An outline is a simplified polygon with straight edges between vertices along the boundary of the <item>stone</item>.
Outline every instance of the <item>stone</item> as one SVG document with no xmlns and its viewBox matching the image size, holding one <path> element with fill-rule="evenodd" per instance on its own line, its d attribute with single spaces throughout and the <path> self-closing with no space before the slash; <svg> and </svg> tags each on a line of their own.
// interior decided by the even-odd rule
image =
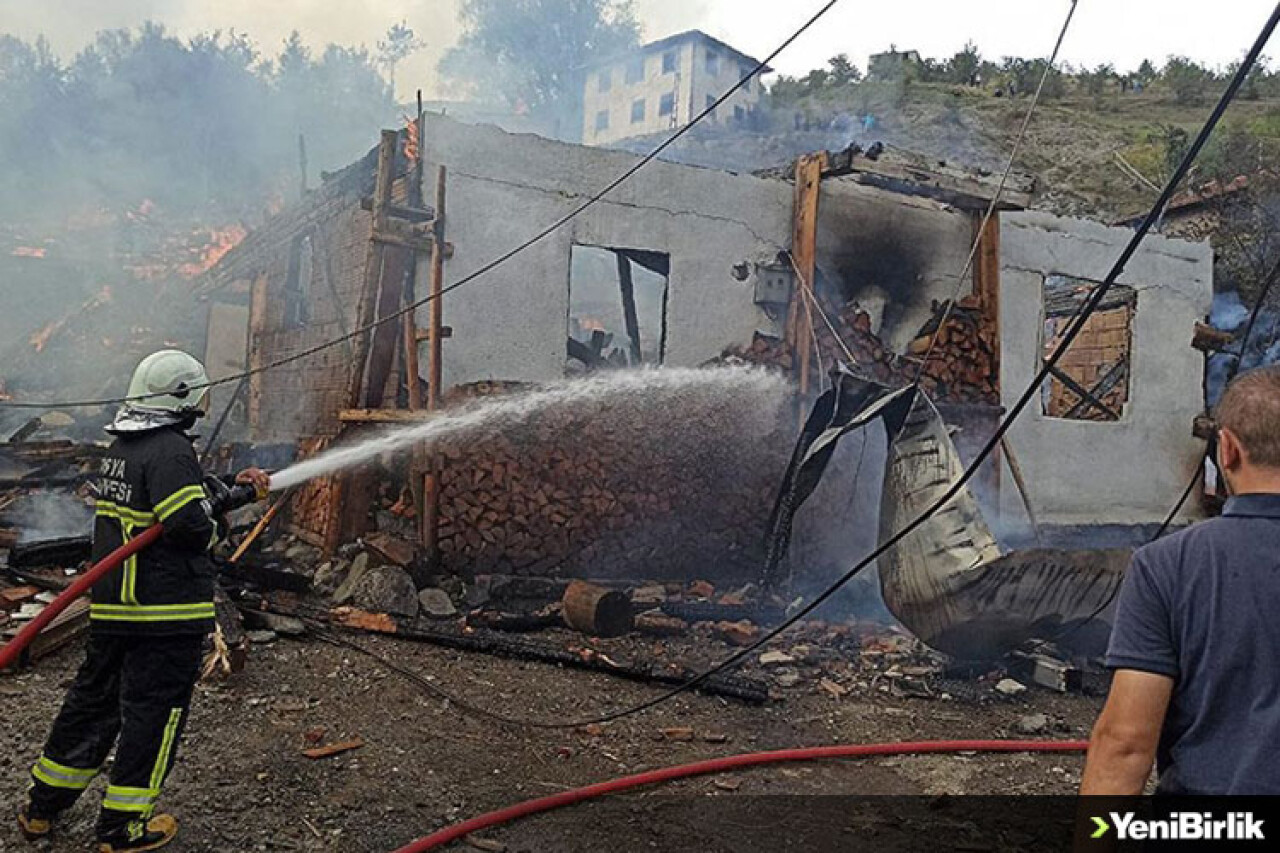
<svg viewBox="0 0 1280 853">
<path fill-rule="evenodd" d="M 661 585 L 649 585 L 634 589 L 631 594 L 631 600 L 634 605 L 659 605 L 665 602 L 667 598 L 666 588 Z"/>
<path fill-rule="evenodd" d="M 313 547 L 304 543 L 299 543 L 288 548 L 285 552 L 285 559 L 296 562 L 306 562 L 314 559 L 317 551 Z"/>
<path fill-rule="evenodd" d="M 761 664 L 765 666 L 778 666 L 787 665 L 795 663 L 795 658 L 784 652 L 774 650 L 761 654 L 759 659 Z"/>
<path fill-rule="evenodd" d="M 1019 733 L 1029 735 L 1036 735 L 1044 733 L 1048 730 L 1050 723 L 1048 716 L 1042 713 L 1035 713 L 1021 717 L 1015 724 L 1014 728 Z"/>
<path fill-rule="evenodd" d="M 1026 686 L 1015 680 L 1008 678 L 1004 678 L 995 685 L 995 690 L 1005 696 L 1015 696 L 1021 694 L 1027 690 Z"/>
<path fill-rule="evenodd" d="M 277 639 L 277 635 L 274 631 L 266 630 L 247 631 L 246 635 L 251 643 L 255 645 L 263 645 L 271 643 Z"/>
<path fill-rule="evenodd" d="M 714 624 L 713 630 L 719 638 L 731 644 L 741 646 L 747 646 L 756 640 L 759 634 L 759 630 L 754 624 L 747 620 L 742 620 L 737 622 L 722 621 Z"/>
<path fill-rule="evenodd" d="M 412 617 L 417 615 L 419 604 L 416 587 L 408 573 L 399 567 L 384 565 L 367 570 L 355 585 L 352 594 L 352 601 L 360 608 L 370 612 Z"/>
<path fill-rule="evenodd" d="M 338 605 L 347 604 L 352 598 L 356 587 L 368 571 L 371 560 L 370 555 L 366 552 L 360 552 L 353 559 L 349 570 L 344 579 L 333 594 L 333 602 Z"/>
<path fill-rule="evenodd" d="M 449 618 L 457 615 L 457 610 L 448 594 L 443 589 L 428 587 L 418 592 L 418 598 L 423 614 L 435 618 Z"/>
<path fill-rule="evenodd" d="M 414 544 L 404 539 L 386 532 L 376 532 L 366 536 L 364 540 L 368 548 L 382 557 L 388 562 L 403 568 L 410 566 L 416 560 L 417 549 Z"/>
<path fill-rule="evenodd" d="M 322 563 L 316 570 L 313 576 L 313 586 L 322 591 L 328 592 L 340 585 L 350 565 L 349 561 L 339 558 Z"/>
<path fill-rule="evenodd" d="M 779 687 L 788 688 L 793 687 L 800 682 L 801 678 L 796 670 L 779 670 L 775 675 L 775 679 Z"/>
<path fill-rule="evenodd" d="M 261 614 L 261 619 L 266 628 L 281 636 L 303 636 L 306 632 L 306 628 L 303 622 L 294 617 L 269 612 Z"/>
<path fill-rule="evenodd" d="M 689 587 L 689 595 L 696 598 L 704 598 L 710 600 L 713 596 L 715 592 L 714 586 L 706 581 L 700 580 L 692 583 Z"/>
</svg>

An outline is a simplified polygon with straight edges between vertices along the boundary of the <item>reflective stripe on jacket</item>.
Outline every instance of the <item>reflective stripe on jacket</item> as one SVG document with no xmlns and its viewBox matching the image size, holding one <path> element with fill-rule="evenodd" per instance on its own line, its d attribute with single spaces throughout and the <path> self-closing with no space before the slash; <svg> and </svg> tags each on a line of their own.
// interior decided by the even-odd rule
<svg viewBox="0 0 1280 853">
<path fill-rule="evenodd" d="M 119 570 L 108 575 L 93 587 L 90 614 L 93 630 L 108 633 L 206 633 L 213 628 L 214 569 L 207 553 L 216 529 L 204 506 L 203 475 L 190 438 L 174 427 L 166 427 L 142 433 L 117 437 L 101 461 L 95 517 L 93 556 L 95 562 L 156 523 L 164 523 L 164 535 L 150 547 L 127 559 Z"/>
</svg>

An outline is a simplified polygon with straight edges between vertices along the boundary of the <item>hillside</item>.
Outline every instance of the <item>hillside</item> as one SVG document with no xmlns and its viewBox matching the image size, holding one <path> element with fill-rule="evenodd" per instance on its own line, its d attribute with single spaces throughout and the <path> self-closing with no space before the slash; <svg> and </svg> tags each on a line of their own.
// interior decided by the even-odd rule
<svg viewBox="0 0 1280 853">
<path fill-rule="evenodd" d="M 998 96 L 989 89 L 912 82 L 908 87 L 867 83 L 773 107 L 752 130 L 729 127 L 723 124 L 703 123 L 664 155 L 682 162 L 746 172 L 776 166 L 810 150 L 842 148 L 855 141 L 865 145 L 876 140 L 960 165 L 992 170 L 1002 169 L 1031 100 Z M 1180 104 L 1170 95 L 1152 91 L 1137 94 L 1111 93 L 1097 97 L 1077 93 L 1039 103 L 1015 168 L 1038 177 L 1036 206 L 1062 214 L 1110 219 L 1140 211 L 1154 199 L 1158 191 L 1133 175 L 1132 169 L 1158 188 L 1171 171 L 1169 164 L 1210 113 L 1212 103 Z M 1239 148 L 1271 148 L 1280 136 L 1280 98 L 1235 101 L 1192 177 L 1193 184 L 1240 169 Z M 624 145 L 632 151 L 650 150 L 654 139 L 638 139 Z M 868 113 L 874 118 L 869 130 L 862 121 Z M 1235 144 L 1246 133 L 1250 145 Z"/>
</svg>

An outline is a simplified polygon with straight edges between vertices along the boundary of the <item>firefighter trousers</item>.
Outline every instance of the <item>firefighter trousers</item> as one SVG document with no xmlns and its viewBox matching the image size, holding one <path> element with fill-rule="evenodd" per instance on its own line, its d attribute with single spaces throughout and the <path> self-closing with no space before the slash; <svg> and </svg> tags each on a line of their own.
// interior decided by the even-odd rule
<svg viewBox="0 0 1280 853">
<path fill-rule="evenodd" d="M 30 814 L 50 819 L 73 804 L 101 770 L 117 738 L 118 745 L 98 823 L 98 835 L 102 838 L 122 830 L 133 820 L 146 820 L 152 813 L 166 777 L 174 761 L 200 667 L 203 639 L 199 634 L 163 636 L 116 636 L 91 633 L 85 658 L 65 698 L 42 754 L 31 771 Z"/>
</svg>

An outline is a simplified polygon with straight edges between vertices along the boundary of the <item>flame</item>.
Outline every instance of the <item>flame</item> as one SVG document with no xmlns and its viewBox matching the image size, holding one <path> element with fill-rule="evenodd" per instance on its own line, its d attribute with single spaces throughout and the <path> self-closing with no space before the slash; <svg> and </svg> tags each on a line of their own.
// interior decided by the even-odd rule
<svg viewBox="0 0 1280 853">
<path fill-rule="evenodd" d="M 41 353 L 49 341 L 73 316 L 94 310 L 111 301 L 113 296 L 110 286 L 105 284 L 99 292 L 84 302 L 78 311 L 70 313 L 52 321 L 29 337 L 29 342 L 34 348 L 37 353 Z"/>
<path fill-rule="evenodd" d="M 210 242 L 199 250 L 198 260 L 192 261 L 179 265 L 176 271 L 185 278 L 194 278 L 206 272 L 215 265 L 232 249 L 242 241 L 247 234 L 246 229 L 239 225 L 232 225 L 222 229 L 213 229 L 209 230 Z"/>
<path fill-rule="evenodd" d="M 18 246 L 11 251 L 11 255 L 15 257 L 42 258 L 46 257 L 46 250 L 44 247 Z"/>
</svg>

